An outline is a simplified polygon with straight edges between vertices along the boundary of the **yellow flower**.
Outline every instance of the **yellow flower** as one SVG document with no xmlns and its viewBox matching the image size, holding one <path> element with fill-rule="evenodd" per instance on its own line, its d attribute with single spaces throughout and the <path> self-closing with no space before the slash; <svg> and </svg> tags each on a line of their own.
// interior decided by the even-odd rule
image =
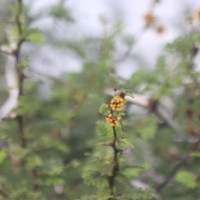
<svg viewBox="0 0 200 200">
<path fill-rule="evenodd" d="M 144 21 L 146 25 L 146 26 L 150 26 L 153 25 L 154 21 L 155 23 L 155 16 L 150 12 L 146 13 L 143 17 Z"/>
<path fill-rule="evenodd" d="M 119 124 L 120 119 L 121 121 L 121 117 L 120 116 L 116 117 L 114 117 L 111 113 L 107 115 L 109 116 L 106 117 L 106 121 L 110 126 L 115 127 L 113 126 L 118 126 Z"/>
<path fill-rule="evenodd" d="M 124 99 L 122 97 L 114 96 L 111 101 L 110 104 L 111 109 L 114 111 L 121 111 L 124 104 Z"/>
<path fill-rule="evenodd" d="M 200 8 L 198 8 L 194 10 L 194 18 L 198 21 L 200 22 Z"/>
</svg>

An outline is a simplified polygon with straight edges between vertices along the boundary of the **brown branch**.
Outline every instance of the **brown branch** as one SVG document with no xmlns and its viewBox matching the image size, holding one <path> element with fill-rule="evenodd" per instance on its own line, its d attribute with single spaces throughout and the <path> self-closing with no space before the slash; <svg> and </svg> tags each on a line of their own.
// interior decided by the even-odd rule
<svg viewBox="0 0 200 200">
<path fill-rule="evenodd" d="M 23 10 L 23 1 L 22 0 L 18 0 L 18 12 L 16 16 L 16 20 L 18 31 L 20 34 L 21 36 L 23 32 L 21 18 L 22 18 Z"/>
<path fill-rule="evenodd" d="M 23 88 L 24 78 L 22 70 L 20 69 L 19 62 L 20 57 L 21 47 L 23 43 L 23 41 L 24 40 L 20 39 L 17 44 L 17 47 L 15 51 L 14 52 L 15 62 L 15 66 L 17 70 L 18 80 L 19 92 L 18 99 L 19 101 L 20 96 L 24 95 L 23 94 Z M 26 148 L 27 144 L 26 138 L 24 132 L 24 117 L 21 115 L 20 115 L 15 119 L 17 119 L 19 130 L 19 131 L 21 135 L 21 144 L 22 148 Z M 23 33 L 22 25 L 21 20 L 21 19 L 23 12 L 23 4 L 22 0 L 18 0 L 18 12 L 16 16 L 16 21 L 19 35 L 22 35 Z"/>
<path fill-rule="evenodd" d="M 118 64 L 119 64 L 125 60 L 131 55 L 133 46 L 131 44 L 130 48 L 129 46 L 126 52 L 123 53 L 125 54 L 122 54 L 119 58 L 114 61 L 113 62 L 113 66 L 117 65 Z"/>
<path fill-rule="evenodd" d="M 24 95 L 24 77 L 25 79 L 24 73 L 21 68 L 20 64 L 20 57 L 21 49 L 22 45 L 25 40 L 22 36 L 17 43 L 17 47 L 13 54 L 15 58 L 15 66 L 17 70 L 18 80 L 18 84 L 19 90 L 18 101 L 20 97 Z M 24 116 L 21 114 L 16 117 L 16 118 L 18 125 L 20 134 L 21 142 L 21 147 L 23 148 L 27 148 L 27 141 L 24 129 Z M 18 34 L 21 36 L 23 35 L 23 28 L 22 19 L 24 10 L 23 9 L 23 0 L 18 0 L 18 11 L 16 17 L 16 22 L 18 30 Z M 37 172 L 36 169 L 32 169 L 31 173 L 32 177 L 32 190 L 33 192 L 38 190 L 37 178 L 38 178 Z"/>
<path fill-rule="evenodd" d="M 9 199 L 9 196 L 7 192 L 3 191 L 3 189 L 0 189 L 0 196 L 4 197 L 5 198 Z"/>
<path fill-rule="evenodd" d="M 18 115 L 16 118 L 16 119 L 18 123 L 19 129 L 21 140 L 21 146 L 22 148 L 26 148 L 27 146 L 27 142 L 24 131 L 24 119 L 22 115 Z"/>
<path fill-rule="evenodd" d="M 114 189 L 115 181 L 117 174 L 119 170 L 119 166 L 118 153 L 120 152 L 118 148 L 117 147 L 117 136 L 116 129 L 117 128 L 113 127 L 113 141 L 111 145 L 113 150 L 113 157 L 114 155 L 112 170 L 111 175 L 107 177 L 108 182 L 110 191 L 110 195 L 113 196 L 114 196 Z M 111 200 L 113 199 L 112 197 L 107 200 Z"/>
<path fill-rule="evenodd" d="M 36 169 L 33 169 L 32 172 L 32 191 L 35 192 L 39 189 L 39 186 L 37 181 L 38 179 L 38 174 Z"/>
</svg>

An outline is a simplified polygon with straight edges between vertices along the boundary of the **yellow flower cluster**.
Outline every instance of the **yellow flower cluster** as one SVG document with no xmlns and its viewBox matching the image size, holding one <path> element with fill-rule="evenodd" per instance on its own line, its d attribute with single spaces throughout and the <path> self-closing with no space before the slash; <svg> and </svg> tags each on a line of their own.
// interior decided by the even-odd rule
<svg viewBox="0 0 200 200">
<path fill-rule="evenodd" d="M 114 97 L 113 97 L 110 103 L 110 106 L 113 111 L 121 111 L 124 104 L 124 99 L 121 97 L 116 96 Z"/>
<path fill-rule="evenodd" d="M 124 103 L 124 98 L 125 94 L 121 92 L 119 96 L 115 96 L 111 99 L 110 104 L 111 111 L 110 112 L 107 116 L 106 118 L 106 122 L 111 126 L 113 126 L 111 127 L 118 126 L 119 124 L 119 120 L 120 122 L 121 118 L 119 114 L 117 114 L 117 112 L 121 111 L 123 106 L 125 102 Z"/>
<path fill-rule="evenodd" d="M 118 126 L 119 124 L 119 120 L 122 118 L 120 116 L 116 117 L 114 117 L 111 113 L 109 114 L 108 115 L 106 118 L 107 123 L 111 125 L 110 126 L 114 127 L 112 126 Z"/>
</svg>

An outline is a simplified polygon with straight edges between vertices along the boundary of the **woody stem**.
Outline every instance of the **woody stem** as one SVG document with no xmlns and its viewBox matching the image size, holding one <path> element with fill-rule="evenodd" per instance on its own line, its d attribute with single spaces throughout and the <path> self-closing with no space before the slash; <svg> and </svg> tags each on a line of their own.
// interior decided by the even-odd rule
<svg viewBox="0 0 200 200">
<path fill-rule="evenodd" d="M 114 189 L 115 181 L 117 174 L 119 170 L 119 161 L 118 156 L 119 150 L 117 148 L 117 135 L 116 128 L 115 126 L 111 127 L 113 128 L 113 137 L 114 135 L 112 146 L 111 144 L 113 151 L 113 158 L 114 156 L 113 162 L 112 171 L 110 176 L 108 176 L 108 182 L 111 196 L 114 196 Z M 114 199 L 112 198 L 108 199 L 110 200 Z"/>
</svg>

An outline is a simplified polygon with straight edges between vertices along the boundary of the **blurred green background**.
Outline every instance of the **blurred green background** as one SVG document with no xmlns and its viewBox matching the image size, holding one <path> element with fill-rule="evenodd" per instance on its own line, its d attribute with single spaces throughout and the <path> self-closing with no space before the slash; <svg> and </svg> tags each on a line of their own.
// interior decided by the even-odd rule
<svg viewBox="0 0 200 200">
<path fill-rule="evenodd" d="M 141 166 L 127 172 L 128 182 L 134 190 L 139 189 L 144 190 L 148 188 L 152 190 L 156 200 L 196 200 L 200 198 L 199 186 L 200 178 L 199 164 L 200 154 L 199 144 L 200 140 L 200 82 L 199 77 L 200 5 L 195 1 L 181 1 L 175 2 L 171 0 L 149 1 L 84 1 L 44 1 L 0 0 L 0 132 L 0 199 L 19 200 L 52 200 L 63 199 L 76 200 L 80 199 L 85 195 L 91 195 L 95 193 L 95 188 L 84 183 L 85 170 L 90 162 L 89 154 L 94 151 L 98 139 L 96 133 L 97 120 L 105 120 L 99 113 L 100 104 L 109 102 L 115 88 L 129 90 L 135 98 L 133 103 L 128 101 L 124 110 L 123 128 L 134 148 L 127 153 L 126 160 L 133 166 Z"/>
</svg>

